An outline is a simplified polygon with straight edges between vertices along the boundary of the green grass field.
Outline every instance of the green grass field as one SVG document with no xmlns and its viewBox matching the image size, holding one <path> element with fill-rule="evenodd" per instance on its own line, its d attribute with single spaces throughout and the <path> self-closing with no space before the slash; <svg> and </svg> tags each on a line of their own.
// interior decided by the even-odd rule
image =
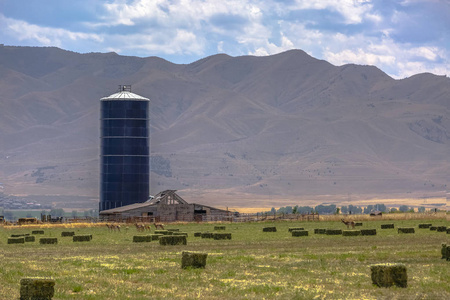
<svg viewBox="0 0 450 300">
<path fill-rule="evenodd" d="M 187 246 L 160 246 L 158 240 L 147 243 L 132 243 L 133 235 L 140 235 L 132 224 L 126 232 L 124 224 L 121 232 L 109 232 L 106 227 L 78 228 L 69 229 L 57 228 L 44 228 L 45 235 L 36 235 L 36 241 L 23 244 L 7 244 L 8 237 L 12 234 L 30 233 L 37 228 L 26 227 L 0 228 L 0 299 L 19 299 L 20 279 L 24 277 L 53 277 L 56 282 L 54 299 L 269 299 L 450 299 L 450 261 L 441 260 L 441 243 L 450 243 L 450 234 L 417 228 L 419 223 L 449 226 L 445 219 L 429 220 L 368 221 L 357 229 L 377 229 L 377 236 L 331 236 L 314 234 L 314 228 L 325 228 L 346 229 L 344 224 L 337 222 L 289 222 L 230 224 L 170 224 L 165 228 L 177 228 L 189 234 Z M 384 262 L 401 263 L 407 265 L 408 288 L 380 288 L 372 285 L 369 265 Z M 206 269 L 181 269 L 181 254 L 183 250 L 208 252 Z M 214 225 L 226 225 L 226 232 L 232 232 L 232 240 L 216 240 L 194 237 L 195 232 L 214 231 Z M 78 234 L 93 234 L 93 241 L 74 243 L 71 237 L 61 237 L 61 231 L 74 231 Z M 309 236 L 292 237 L 288 227 L 303 227 L 309 231 Z M 58 245 L 39 245 L 39 237 L 58 237 Z M 397 227 L 415 227 L 415 234 L 397 234 Z M 383 223 L 395 223 L 395 229 L 379 229 Z M 262 227 L 277 226 L 277 232 L 263 232 Z"/>
</svg>

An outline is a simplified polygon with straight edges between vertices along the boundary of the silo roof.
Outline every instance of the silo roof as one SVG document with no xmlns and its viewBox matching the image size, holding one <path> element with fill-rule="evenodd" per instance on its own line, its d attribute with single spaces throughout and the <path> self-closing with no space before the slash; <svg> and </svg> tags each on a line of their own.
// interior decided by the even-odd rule
<svg viewBox="0 0 450 300">
<path fill-rule="evenodd" d="M 104 97 L 100 99 L 101 101 L 116 100 L 132 100 L 149 101 L 149 99 L 136 94 L 129 91 L 121 91 L 106 97 Z"/>
</svg>

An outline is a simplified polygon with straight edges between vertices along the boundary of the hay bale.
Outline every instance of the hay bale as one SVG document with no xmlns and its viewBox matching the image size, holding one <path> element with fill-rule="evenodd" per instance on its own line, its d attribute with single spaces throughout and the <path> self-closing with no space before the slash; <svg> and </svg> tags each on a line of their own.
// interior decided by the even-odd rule
<svg viewBox="0 0 450 300">
<path fill-rule="evenodd" d="M 71 238 L 73 238 L 73 242 L 87 242 L 92 240 L 92 235 L 75 235 Z"/>
<path fill-rule="evenodd" d="M 155 240 L 159 240 L 160 237 L 165 235 L 159 234 L 150 234 L 152 235 L 148 235 L 151 237 L 152 241 Z"/>
<path fill-rule="evenodd" d="M 22 237 L 29 236 L 29 234 L 12 234 L 11 237 Z"/>
<path fill-rule="evenodd" d="M 304 230 L 304 228 L 300 227 L 289 227 L 288 232 L 291 232 L 295 230 Z"/>
<path fill-rule="evenodd" d="M 340 229 L 327 229 L 326 231 L 326 235 L 342 235 L 342 230 Z"/>
<path fill-rule="evenodd" d="M 448 234 L 450 234 L 450 227 L 447 227 L 446 232 Z"/>
<path fill-rule="evenodd" d="M 205 232 L 201 234 L 201 238 L 213 238 L 213 233 L 207 232 Z"/>
<path fill-rule="evenodd" d="M 291 231 L 292 238 L 293 237 L 308 236 L 309 234 L 310 233 L 306 230 L 295 230 Z"/>
<path fill-rule="evenodd" d="M 446 232 L 447 228 L 446 226 L 437 226 L 437 230 L 435 231 L 440 232 Z"/>
<path fill-rule="evenodd" d="M 40 234 L 44 234 L 44 230 L 35 230 L 31 232 L 33 233 L 31 234 L 35 235 Z"/>
<path fill-rule="evenodd" d="M 357 236 L 361 235 L 361 231 L 359 230 L 343 230 L 342 233 L 343 236 Z"/>
<path fill-rule="evenodd" d="M 9 238 L 8 239 L 7 244 L 21 244 L 25 243 L 25 238 L 23 237 L 11 237 Z"/>
<path fill-rule="evenodd" d="M 218 231 L 221 230 L 226 230 L 226 226 L 214 226 L 214 230 Z"/>
<path fill-rule="evenodd" d="M 179 232 L 179 229 L 167 229 L 167 231 L 172 232 Z"/>
<path fill-rule="evenodd" d="M 398 233 L 415 233 L 415 229 L 412 227 L 399 227 L 398 229 Z"/>
<path fill-rule="evenodd" d="M 144 235 L 146 236 L 133 236 L 133 241 L 134 243 L 147 242 L 151 242 L 152 240 L 152 236 L 148 235 Z"/>
<path fill-rule="evenodd" d="M 163 235 L 167 235 L 171 234 L 171 232 L 167 230 L 155 230 L 155 232 L 153 233 Z"/>
<path fill-rule="evenodd" d="M 355 226 L 363 226 L 363 223 L 359 222 L 355 223 Z"/>
<path fill-rule="evenodd" d="M 24 237 L 25 241 L 26 242 L 35 242 L 35 236 L 26 236 Z"/>
<path fill-rule="evenodd" d="M 216 240 L 228 239 L 231 240 L 232 236 L 232 234 L 230 233 L 214 233 L 213 235 L 213 239 Z"/>
<path fill-rule="evenodd" d="M 380 287 L 390 287 L 394 285 L 399 287 L 406 288 L 407 286 L 407 270 L 405 265 L 401 264 L 376 264 L 370 266 L 371 272 L 372 283 Z"/>
<path fill-rule="evenodd" d="M 437 230 L 437 226 L 431 226 L 430 229 L 432 231 L 436 231 Z"/>
<path fill-rule="evenodd" d="M 442 243 L 441 254 L 442 255 L 441 259 L 445 259 L 449 258 L 447 256 L 447 245 L 444 243 Z"/>
<path fill-rule="evenodd" d="M 186 232 L 173 232 L 173 235 L 183 235 L 187 237 L 188 237 L 188 233 Z"/>
<path fill-rule="evenodd" d="M 200 232 L 195 232 L 194 235 L 194 237 L 201 237 L 202 233 Z"/>
<path fill-rule="evenodd" d="M 164 235 L 166 236 L 161 236 L 159 239 L 160 245 L 187 245 L 187 240 L 186 236 L 182 235 Z"/>
<path fill-rule="evenodd" d="M 361 231 L 361 235 L 365 236 L 370 235 L 376 235 L 377 231 L 376 233 L 376 229 L 362 229 Z"/>
<path fill-rule="evenodd" d="M 381 229 L 392 229 L 394 228 L 394 224 L 381 224 Z"/>
<path fill-rule="evenodd" d="M 433 224 L 426 223 L 422 223 L 418 225 L 418 228 L 423 229 L 427 229 L 431 227 L 432 225 Z"/>
<path fill-rule="evenodd" d="M 276 227 L 264 227 L 263 230 L 263 232 L 277 232 L 277 231 Z"/>
<path fill-rule="evenodd" d="M 314 233 L 317 234 L 326 234 L 326 229 L 314 229 Z"/>
<path fill-rule="evenodd" d="M 185 269 L 189 267 L 194 268 L 204 268 L 206 267 L 207 253 L 183 251 L 182 254 L 181 264 L 181 268 Z"/>
<path fill-rule="evenodd" d="M 48 278 L 22 278 L 20 281 L 20 300 L 50 300 L 54 297 L 54 292 L 55 280 Z"/>
<path fill-rule="evenodd" d="M 74 236 L 75 234 L 75 232 L 71 231 L 65 231 L 61 232 L 61 237 L 65 237 Z"/>
<path fill-rule="evenodd" d="M 57 244 L 57 238 L 40 238 L 39 242 L 41 243 L 39 244 Z"/>
</svg>

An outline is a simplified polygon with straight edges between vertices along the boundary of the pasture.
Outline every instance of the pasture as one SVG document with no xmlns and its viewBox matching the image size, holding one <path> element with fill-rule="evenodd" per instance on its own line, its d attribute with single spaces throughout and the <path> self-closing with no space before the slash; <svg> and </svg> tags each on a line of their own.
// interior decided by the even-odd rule
<svg viewBox="0 0 450 300">
<path fill-rule="evenodd" d="M 147 234 L 151 232 L 137 232 L 135 226 L 122 224 L 120 232 L 111 232 L 105 225 L 65 226 L 34 225 L 9 227 L 0 227 L 0 299 L 19 299 L 19 282 L 22 277 L 53 277 L 56 282 L 54 299 L 281 299 L 450 299 L 450 261 L 442 260 L 440 252 L 442 243 L 450 244 L 450 234 L 418 228 L 419 223 L 430 223 L 437 226 L 449 226 L 444 218 L 425 220 L 366 220 L 358 229 L 377 229 L 376 236 L 353 236 L 314 234 L 315 228 L 347 229 L 345 225 L 337 221 L 306 222 L 284 221 L 257 223 L 233 223 L 167 224 L 166 229 L 177 229 L 188 234 L 187 245 L 161 246 L 158 241 L 133 243 L 133 236 Z M 372 285 L 369 265 L 379 263 L 401 263 L 407 266 L 408 288 L 380 288 Z M 181 269 L 181 251 L 198 251 L 208 253 L 206 269 Z M 45 230 L 43 235 L 35 235 L 37 241 L 21 244 L 7 244 L 8 236 L 29 233 L 37 229 Z M 197 232 L 213 232 L 216 225 L 227 226 L 219 232 L 232 233 L 232 239 L 217 240 L 193 236 Z M 74 243 L 71 236 L 62 237 L 61 232 L 71 230 L 77 235 L 92 235 L 92 240 Z M 300 227 L 310 232 L 308 236 L 292 237 L 289 227 Z M 415 227 L 415 234 L 398 234 L 397 227 Z M 58 238 L 58 244 L 39 244 L 40 237 Z M 380 229 L 382 223 L 395 223 L 395 229 Z M 263 232 L 263 227 L 277 227 L 277 232 Z"/>
</svg>

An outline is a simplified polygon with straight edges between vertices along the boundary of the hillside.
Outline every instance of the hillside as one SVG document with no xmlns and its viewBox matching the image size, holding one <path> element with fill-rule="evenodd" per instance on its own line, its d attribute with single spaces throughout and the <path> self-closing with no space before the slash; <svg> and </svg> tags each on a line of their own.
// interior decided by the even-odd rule
<svg viewBox="0 0 450 300">
<path fill-rule="evenodd" d="M 227 206 L 277 206 L 310 199 L 349 200 L 371 197 L 388 198 L 445 195 L 450 165 L 450 78 L 428 74 L 420 74 L 401 80 L 394 80 L 374 66 L 345 65 L 339 67 L 314 58 L 297 49 L 268 57 L 214 55 L 187 65 L 177 65 L 156 57 L 141 58 L 121 56 L 114 53 L 96 53 L 82 54 L 51 48 L 0 46 L 0 180 L 3 193 L 41 198 L 47 195 L 90 199 L 84 205 L 95 207 L 98 200 L 99 170 L 99 99 L 115 92 L 118 84 L 132 84 L 132 91 L 151 99 L 151 148 L 152 156 L 151 193 L 155 194 L 164 189 L 176 189 L 189 202 L 198 202 Z M 76 207 L 76 203 L 58 202 L 51 197 L 58 206 Z"/>
</svg>

